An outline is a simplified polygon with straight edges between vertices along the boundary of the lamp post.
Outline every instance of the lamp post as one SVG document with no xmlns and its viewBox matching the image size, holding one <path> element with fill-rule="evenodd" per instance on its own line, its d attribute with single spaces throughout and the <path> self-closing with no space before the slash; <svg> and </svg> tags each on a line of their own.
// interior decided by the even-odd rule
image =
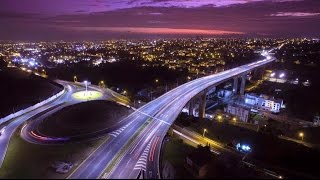
<svg viewBox="0 0 320 180">
<path fill-rule="evenodd" d="M 232 117 L 234 118 L 232 119 L 234 123 L 235 124 L 236 124 L 237 118 L 236 117 Z"/>
<path fill-rule="evenodd" d="M 205 132 L 207 132 L 207 129 L 204 129 L 203 132 L 203 137 L 205 137 Z"/>
<path fill-rule="evenodd" d="M 304 135 L 304 133 L 302 132 L 300 132 L 299 135 L 301 137 L 301 141 L 303 141 Z"/>
<path fill-rule="evenodd" d="M 152 96 L 152 95 L 154 91 L 150 91 L 149 96 L 152 102 L 153 97 Z"/>
<path fill-rule="evenodd" d="M 99 84 L 101 88 L 105 88 L 105 84 L 103 80 L 101 80 Z"/>
<path fill-rule="evenodd" d="M 285 75 L 286 74 L 282 73 L 279 75 L 279 79 L 282 79 Z"/>
<path fill-rule="evenodd" d="M 87 93 L 87 87 L 88 81 L 85 80 L 84 82 L 86 87 L 86 95 Z"/>
</svg>

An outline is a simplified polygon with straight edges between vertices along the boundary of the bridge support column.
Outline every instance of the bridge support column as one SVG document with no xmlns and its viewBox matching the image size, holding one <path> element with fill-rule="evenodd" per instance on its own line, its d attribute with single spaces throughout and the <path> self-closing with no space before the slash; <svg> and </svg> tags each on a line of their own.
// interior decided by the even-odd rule
<svg viewBox="0 0 320 180">
<path fill-rule="evenodd" d="M 236 77 L 234 78 L 233 89 L 233 94 L 237 94 L 238 88 L 238 77 Z"/>
<path fill-rule="evenodd" d="M 194 101 L 192 98 L 189 102 L 189 104 L 188 109 L 189 107 L 188 114 L 189 116 L 193 116 L 194 114 Z"/>
<path fill-rule="evenodd" d="M 241 78 L 241 82 L 240 91 L 240 95 L 244 95 L 245 85 L 246 79 L 246 75 L 242 75 Z"/>
<path fill-rule="evenodd" d="M 207 90 L 204 90 L 204 91 L 200 98 L 199 111 L 199 117 L 201 118 L 205 118 L 205 114 L 206 102 L 206 98 Z"/>
</svg>

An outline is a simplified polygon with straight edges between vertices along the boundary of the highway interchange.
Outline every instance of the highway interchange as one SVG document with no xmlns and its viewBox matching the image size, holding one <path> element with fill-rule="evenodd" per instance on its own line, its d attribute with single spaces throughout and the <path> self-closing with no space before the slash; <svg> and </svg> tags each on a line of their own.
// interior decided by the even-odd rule
<svg viewBox="0 0 320 180">
<path fill-rule="evenodd" d="M 9 142 L 13 134 L 19 126 L 28 121 L 34 120 L 36 119 L 43 118 L 67 106 L 78 103 L 83 101 L 76 100 L 71 95 L 76 92 L 84 89 L 84 88 L 74 83 L 60 80 L 55 81 L 65 87 L 65 92 L 61 96 L 50 102 L 34 110 L 24 114 L 11 120 L 5 127 L 5 131 L 0 137 L 0 168 L 2 164 L 5 157 Z M 100 99 L 109 99 L 122 101 L 123 97 L 116 93 L 111 94 L 109 89 L 109 91 L 103 91 L 103 95 Z M 97 90 L 97 87 L 91 86 L 87 89 Z M 31 138 L 29 142 L 34 142 Z M 40 141 L 39 143 L 44 143 Z M 27 140 L 27 136 L 26 137 Z"/>
<path fill-rule="evenodd" d="M 145 170 L 147 178 L 159 178 L 159 160 L 162 140 L 170 127 L 185 105 L 190 99 L 208 87 L 222 82 L 241 74 L 249 72 L 255 68 L 271 62 L 275 60 L 275 58 L 265 54 L 265 59 L 229 70 L 216 74 L 197 79 L 184 84 L 170 91 L 140 108 L 124 120 L 129 123 L 118 136 L 112 138 L 104 143 L 75 170 L 69 177 L 73 179 L 80 178 L 136 178 L 141 170 Z M 147 150 L 148 155 L 147 160 L 144 156 Z"/>
<path fill-rule="evenodd" d="M 188 101 L 193 97 L 212 85 L 217 85 L 236 76 L 242 75 L 251 71 L 255 68 L 265 65 L 276 59 L 265 52 L 265 59 L 222 72 L 193 80 L 180 86 L 139 108 L 133 113 L 119 123 L 117 127 L 114 131 L 109 133 L 110 138 L 105 141 L 70 174 L 68 178 L 72 179 L 105 178 L 136 178 L 141 170 L 145 171 L 146 178 L 160 178 L 159 170 L 160 172 L 159 162 L 161 146 L 163 140 L 168 130 Z M 9 141 L 16 128 L 29 119 L 40 118 L 44 114 L 49 115 L 65 106 L 77 103 L 71 96 L 75 91 L 75 85 L 64 81 L 58 82 L 68 88 L 67 91 L 59 98 L 35 110 L 25 114 L 13 120 L 6 127 L 6 131 L 0 138 L 0 147 L 1 163 L 3 161 Z M 109 96 L 123 102 L 123 98 L 115 94 L 109 90 L 105 90 L 103 98 Z M 99 90 L 97 86 L 91 86 L 92 89 Z"/>
</svg>

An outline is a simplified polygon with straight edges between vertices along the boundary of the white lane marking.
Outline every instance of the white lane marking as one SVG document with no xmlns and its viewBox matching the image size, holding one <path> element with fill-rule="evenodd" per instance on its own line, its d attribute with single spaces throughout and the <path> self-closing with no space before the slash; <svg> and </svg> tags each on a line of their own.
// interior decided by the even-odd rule
<svg viewBox="0 0 320 180">
<path fill-rule="evenodd" d="M 109 133 L 108 134 L 114 137 L 116 137 L 128 127 L 133 121 L 130 122 L 126 125 L 120 128 Z"/>
<path fill-rule="evenodd" d="M 134 168 L 136 170 L 142 170 L 146 171 L 147 159 L 149 152 L 151 144 L 152 141 L 150 141 L 147 146 L 146 148 L 140 157 L 136 164 Z"/>
<path fill-rule="evenodd" d="M 147 116 L 157 120 L 163 123 L 171 126 L 171 124 L 161 119 L 151 116 L 148 114 L 137 109 L 134 111 L 136 111 Z"/>
</svg>

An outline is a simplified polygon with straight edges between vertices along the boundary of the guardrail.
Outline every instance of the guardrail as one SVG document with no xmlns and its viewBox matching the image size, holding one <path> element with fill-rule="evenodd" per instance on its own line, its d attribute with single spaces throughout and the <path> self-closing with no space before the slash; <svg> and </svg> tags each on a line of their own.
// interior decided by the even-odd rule
<svg viewBox="0 0 320 180">
<path fill-rule="evenodd" d="M 38 108 L 43 105 L 48 103 L 60 96 L 65 92 L 65 87 L 64 89 L 55 95 L 43 101 L 36 104 L 25 109 L 23 109 L 17 112 L 11 114 L 7 116 L 0 119 L 0 124 L 1 124 L 12 119 L 13 118 L 15 118 L 31 111 Z"/>
</svg>

